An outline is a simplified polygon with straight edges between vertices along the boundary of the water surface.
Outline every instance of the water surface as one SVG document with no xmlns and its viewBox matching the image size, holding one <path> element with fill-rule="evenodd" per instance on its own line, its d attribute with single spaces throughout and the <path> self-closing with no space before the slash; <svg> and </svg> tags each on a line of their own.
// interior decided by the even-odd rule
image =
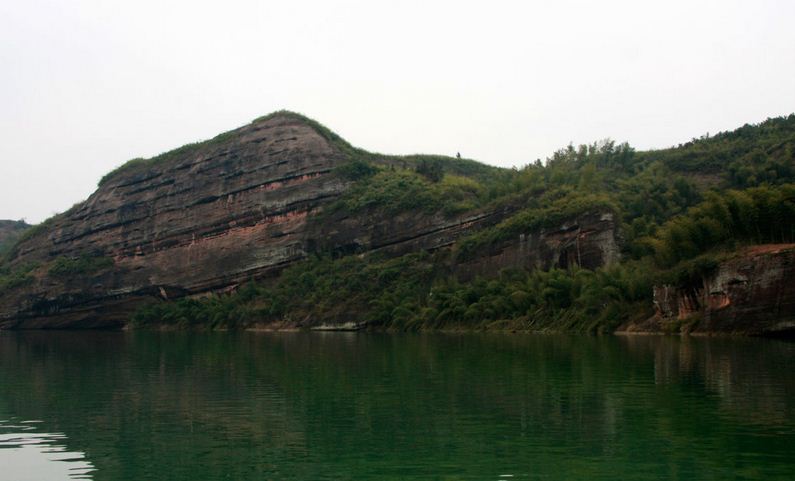
<svg viewBox="0 0 795 481">
<path fill-rule="evenodd" d="M 382 479 L 407 480 L 612 480 L 619 479 L 659 480 L 795 479 L 795 344 L 772 340 L 500 335 L 400 335 L 341 333 L 112 333 L 4 332 L 0 334 L 0 479 L 190 480 L 249 479 L 296 480 Z"/>
</svg>

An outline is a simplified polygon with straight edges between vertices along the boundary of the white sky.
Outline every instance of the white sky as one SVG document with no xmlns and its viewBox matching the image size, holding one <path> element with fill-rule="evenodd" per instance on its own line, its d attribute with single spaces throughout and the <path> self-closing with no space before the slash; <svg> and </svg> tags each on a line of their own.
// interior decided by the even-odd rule
<svg viewBox="0 0 795 481">
<path fill-rule="evenodd" d="M 41 220 L 89 196 L 101 175 L 132 157 L 151 156 L 189 142 L 208 138 L 280 108 L 298 111 L 324 123 L 357 146 L 380 152 L 403 154 L 420 152 L 462 155 L 500 166 L 524 165 L 570 143 L 584 143 L 610 137 L 642 149 L 669 146 L 696 137 L 795 111 L 795 2 L 787 0 L 655 1 L 632 0 L 570 1 L 310 1 L 86 0 L 0 0 L 0 218 Z"/>
</svg>

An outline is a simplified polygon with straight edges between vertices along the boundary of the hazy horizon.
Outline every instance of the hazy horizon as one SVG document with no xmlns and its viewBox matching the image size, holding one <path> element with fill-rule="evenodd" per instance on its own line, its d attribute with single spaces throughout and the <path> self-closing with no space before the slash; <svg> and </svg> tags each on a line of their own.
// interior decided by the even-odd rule
<svg viewBox="0 0 795 481">
<path fill-rule="evenodd" d="M 487 8 L 470 2 L 264 2 L 237 0 L 217 5 L 210 2 L 141 2 L 118 5 L 92 0 L 61 3 L 51 0 L 34 0 L 21 4 L 0 4 L 0 53 L 4 75 L 0 76 L 0 156 L 4 167 L 0 182 L 0 219 L 21 219 L 36 223 L 90 196 L 101 176 L 132 157 L 148 157 L 241 126 L 260 116 L 282 108 L 299 112 L 321 122 L 358 147 L 389 154 L 428 153 L 463 156 L 503 167 L 522 166 L 569 144 L 591 143 L 608 137 L 639 149 L 666 148 L 700 136 L 795 112 L 795 28 L 795 4 L 772 0 L 756 2 L 590 2 L 492 2 Z"/>
</svg>

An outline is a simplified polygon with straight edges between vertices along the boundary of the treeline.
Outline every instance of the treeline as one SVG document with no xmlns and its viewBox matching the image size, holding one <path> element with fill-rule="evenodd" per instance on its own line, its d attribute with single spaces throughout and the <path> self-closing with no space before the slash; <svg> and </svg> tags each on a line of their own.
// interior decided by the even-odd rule
<svg viewBox="0 0 795 481">
<path fill-rule="evenodd" d="M 771 184 L 790 183 L 795 173 L 795 165 L 792 160 L 795 149 L 795 113 L 788 116 L 773 118 L 756 125 L 747 124 L 733 131 L 723 132 L 711 136 L 708 134 L 673 148 L 646 152 L 641 155 L 643 162 L 660 161 L 673 170 L 694 173 L 720 173 L 728 183 L 723 186 L 730 187 L 749 187 L 767 183 Z"/>
<path fill-rule="evenodd" d="M 507 270 L 495 279 L 479 279 L 464 283 L 455 280 L 438 257 L 425 253 L 418 253 L 392 259 L 365 259 L 355 256 L 336 259 L 317 257 L 287 269 L 275 286 L 268 287 L 251 283 L 242 287 L 235 294 L 152 304 L 139 310 L 133 320 L 135 326 L 168 325 L 177 327 L 244 328 L 260 323 L 287 321 L 292 325 L 309 326 L 325 323 L 361 322 L 372 328 L 401 330 L 440 329 L 500 329 L 605 332 L 634 317 L 650 314 L 651 279 L 642 264 L 634 263 L 593 271 L 581 269 L 540 271 Z"/>
<path fill-rule="evenodd" d="M 734 247 L 739 244 L 788 243 L 795 242 L 795 184 L 787 184 L 780 186 L 765 186 L 742 190 L 732 190 L 708 193 L 705 201 L 680 216 L 672 219 L 659 228 L 654 236 L 641 240 L 652 247 L 657 264 L 662 267 L 671 267 L 684 260 L 690 259 L 708 251 L 726 247 Z"/>
</svg>

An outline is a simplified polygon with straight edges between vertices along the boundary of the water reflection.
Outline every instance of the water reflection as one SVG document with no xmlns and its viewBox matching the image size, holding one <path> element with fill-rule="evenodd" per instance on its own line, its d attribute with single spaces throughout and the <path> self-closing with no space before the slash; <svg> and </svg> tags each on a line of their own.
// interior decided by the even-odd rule
<svg viewBox="0 0 795 481">
<path fill-rule="evenodd" d="M 217 334 L 173 333 L 30 333 L 0 333 L 0 410 L 23 419 L 44 419 L 37 432 L 59 432 L 69 436 L 54 443 L 88 455 L 101 479 L 502 479 L 791 479 L 795 469 L 795 376 L 789 367 L 795 359 L 795 344 L 763 340 L 662 338 L 658 337 L 598 338 L 566 336 L 458 335 L 385 335 L 325 333 Z"/>
<path fill-rule="evenodd" d="M 3 480 L 14 481 L 45 481 L 90 480 L 94 468 L 82 452 L 70 452 L 64 444 L 66 437 L 63 433 L 54 433 L 38 432 L 37 427 L 42 421 L 34 420 L 21 421 L 13 419 L 0 419 L 0 476 Z"/>
<path fill-rule="evenodd" d="M 663 340 L 643 337 L 628 337 L 621 339 L 637 358 L 654 357 L 655 382 L 659 384 L 690 385 L 700 389 L 704 395 L 716 398 L 721 412 L 742 417 L 743 421 L 772 426 L 792 423 L 794 414 L 792 400 L 795 395 L 795 377 L 785 368 L 795 360 L 795 344 L 790 342 L 737 338 L 667 338 Z"/>
</svg>

